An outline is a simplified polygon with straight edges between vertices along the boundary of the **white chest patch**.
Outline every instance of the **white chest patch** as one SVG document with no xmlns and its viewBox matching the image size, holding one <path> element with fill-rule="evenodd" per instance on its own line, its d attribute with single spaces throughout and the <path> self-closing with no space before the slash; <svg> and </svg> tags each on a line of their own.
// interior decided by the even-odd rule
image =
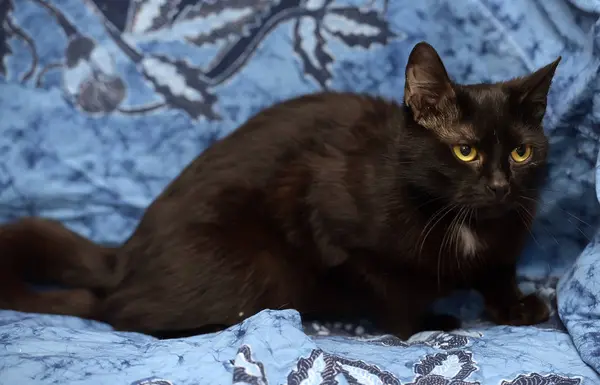
<svg viewBox="0 0 600 385">
<path fill-rule="evenodd" d="M 462 226 L 459 231 L 459 245 L 458 245 L 461 249 L 464 255 L 469 256 L 474 256 L 477 252 L 481 245 L 476 235 L 470 228 L 466 226 Z"/>
</svg>

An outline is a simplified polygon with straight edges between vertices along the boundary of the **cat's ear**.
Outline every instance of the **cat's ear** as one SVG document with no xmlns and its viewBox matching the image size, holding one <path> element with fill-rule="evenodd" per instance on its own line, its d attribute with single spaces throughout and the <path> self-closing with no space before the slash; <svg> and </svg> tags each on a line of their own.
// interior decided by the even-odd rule
<svg viewBox="0 0 600 385">
<path fill-rule="evenodd" d="M 406 69 L 406 77 L 404 97 L 404 103 L 412 109 L 414 119 L 419 123 L 428 122 L 433 118 L 436 118 L 444 114 L 449 102 L 454 102 L 455 98 L 455 93 L 450 79 L 442 61 L 435 49 L 427 43 L 421 42 L 414 47 L 409 57 Z"/>
<path fill-rule="evenodd" d="M 555 61 L 541 68 L 529 75 L 509 82 L 512 89 L 516 94 L 520 108 L 533 123 L 537 124 L 541 123 L 545 113 L 547 105 L 547 96 L 557 67 L 562 57 L 558 57 Z"/>
</svg>

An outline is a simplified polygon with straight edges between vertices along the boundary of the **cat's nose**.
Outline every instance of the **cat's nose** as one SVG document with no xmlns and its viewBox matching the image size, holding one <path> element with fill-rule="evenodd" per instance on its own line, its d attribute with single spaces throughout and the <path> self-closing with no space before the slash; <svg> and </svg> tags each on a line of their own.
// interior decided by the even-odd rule
<svg viewBox="0 0 600 385">
<path fill-rule="evenodd" d="M 487 185 L 487 188 L 490 193 L 494 195 L 497 200 L 503 200 L 509 192 L 509 186 L 508 182 L 500 180 L 501 181 L 493 181 Z"/>
</svg>

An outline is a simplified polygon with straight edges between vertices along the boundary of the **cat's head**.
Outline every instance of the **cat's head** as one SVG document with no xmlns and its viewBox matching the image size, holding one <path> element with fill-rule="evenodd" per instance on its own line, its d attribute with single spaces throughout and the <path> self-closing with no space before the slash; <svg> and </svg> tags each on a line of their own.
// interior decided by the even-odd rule
<svg viewBox="0 0 600 385">
<path fill-rule="evenodd" d="M 430 195 L 445 197 L 449 202 L 464 206 L 499 212 L 512 208 L 536 196 L 545 172 L 548 142 L 541 125 L 546 109 L 548 91 L 560 58 L 548 65 L 527 76 L 493 84 L 460 85 L 451 81 L 441 60 L 433 47 L 426 43 L 419 43 L 413 50 L 407 63 L 404 101 L 408 116 L 408 128 L 414 141 L 411 158 L 422 177 L 418 182 Z"/>
</svg>

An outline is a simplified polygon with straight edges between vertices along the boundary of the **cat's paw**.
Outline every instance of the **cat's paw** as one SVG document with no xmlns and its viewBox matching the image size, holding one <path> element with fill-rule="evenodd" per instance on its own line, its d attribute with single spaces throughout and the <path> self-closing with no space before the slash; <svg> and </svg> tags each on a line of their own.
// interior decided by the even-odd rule
<svg viewBox="0 0 600 385">
<path fill-rule="evenodd" d="M 461 320 L 453 316 L 445 314 L 441 314 L 427 313 L 423 318 L 420 327 L 421 331 L 440 331 L 447 332 L 455 330 L 460 329 L 461 325 Z"/>
<path fill-rule="evenodd" d="M 538 324 L 546 321 L 549 319 L 550 311 L 545 302 L 536 294 L 529 294 L 513 305 L 503 309 L 487 307 L 488 312 L 494 322 L 498 324 L 516 326 L 525 326 Z"/>
</svg>

